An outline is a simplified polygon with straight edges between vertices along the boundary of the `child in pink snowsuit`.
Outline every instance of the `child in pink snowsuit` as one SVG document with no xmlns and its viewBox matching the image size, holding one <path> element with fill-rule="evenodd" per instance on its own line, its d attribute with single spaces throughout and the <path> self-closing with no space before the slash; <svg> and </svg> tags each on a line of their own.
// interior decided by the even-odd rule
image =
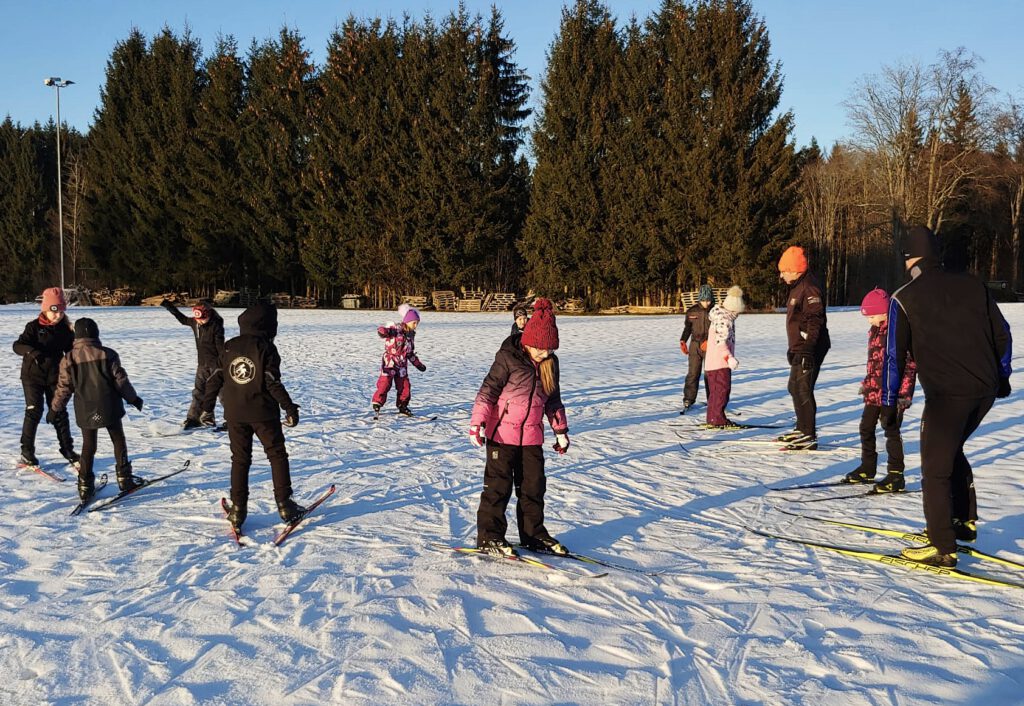
<svg viewBox="0 0 1024 706">
<path fill-rule="evenodd" d="M 416 309 L 403 305 L 399 310 L 403 320 L 399 324 L 391 323 L 378 327 L 378 335 L 386 341 L 381 363 L 380 374 L 372 400 L 373 411 L 376 415 L 385 402 L 392 383 L 396 386 L 398 412 L 406 416 L 413 416 L 408 406 L 411 398 L 411 389 L 408 377 L 408 364 L 410 363 L 422 372 L 426 370 L 426 366 L 420 361 L 415 352 L 415 332 L 421 317 Z"/>
<path fill-rule="evenodd" d="M 723 303 L 712 308 L 709 314 L 709 325 L 708 342 L 705 359 L 705 367 L 707 398 L 707 409 L 706 422 L 709 427 L 724 427 L 731 424 L 724 413 L 731 393 L 731 383 L 732 371 L 738 368 L 739 362 L 735 357 L 735 318 L 745 310 L 742 288 L 733 285 L 728 291 L 727 296 Z"/>
</svg>

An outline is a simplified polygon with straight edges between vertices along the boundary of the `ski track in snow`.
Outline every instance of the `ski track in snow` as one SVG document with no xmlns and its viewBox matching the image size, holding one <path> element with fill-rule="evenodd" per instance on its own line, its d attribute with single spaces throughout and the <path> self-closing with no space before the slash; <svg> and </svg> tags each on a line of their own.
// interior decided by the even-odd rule
<svg viewBox="0 0 1024 706">
<path fill-rule="evenodd" d="M 820 438 L 848 451 L 787 455 L 762 447 L 719 444 L 721 438 L 770 438 L 779 431 L 754 429 L 722 434 L 696 430 L 706 408 L 678 417 L 685 363 L 676 346 L 683 317 L 560 317 L 562 382 L 573 446 L 564 458 L 547 451 L 549 529 L 572 549 L 662 575 L 650 576 L 611 569 L 604 579 L 580 579 L 438 551 L 428 543 L 472 544 L 484 457 L 466 439 L 471 401 L 512 321 L 509 315 L 425 313 L 416 346 L 429 371 L 412 371 L 412 409 L 435 422 L 398 418 L 392 397 L 376 423 L 368 410 L 382 344 L 374 332 L 388 312 L 282 311 L 279 338 L 285 384 L 301 408 L 300 425 L 286 431 L 297 500 L 311 499 L 335 482 L 339 491 L 278 549 L 269 544 L 278 527 L 267 463 L 256 445 L 245 549 L 231 542 L 218 500 L 228 492 L 230 457 L 226 435 L 209 430 L 175 433 L 188 405 L 195 360 L 193 337 L 159 308 L 87 308 L 68 312 L 97 319 L 103 342 L 116 350 L 147 407 L 124 421 L 136 474 L 158 476 L 192 458 L 190 469 L 107 510 L 70 518 L 76 488 L 14 469 L 23 404 L 17 355 L 0 356 L 0 456 L 6 458 L 0 533 L 0 704 L 112 704 L 882 704 L 1018 702 L 1024 671 L 1024 593 L 920 575 L 748 534 L 744 524 L 840 544 L 894 551 L 902 542 L 788 517 L 774 508 L 917 531 L 923 525 L 920 494 L 793 505 L 787 502 L 837 489 L 769 493 L 765 487 L 832 480 L 856 466 L 860 404 L 855 395 L 866 357 L 866 321 L 853 309 L 829 314 L 834 344 L 818 383 Z M 997 404 L 968 446 L 979 489 L 982 550 L 1024 558 L 1020 419 L 1024 402 L 1020 392 Z M 739 359 L 731 403 L 744 423 L 792 426 L 783 319 L 778 315 L 744 315 L 736 326 Z M 921 390 L 904 423 L 909 488 L 920 488 L 918 440 Z M 29 305 L 0 306 L 0 339 L 12 342 L 37 310 Z M 52 427 L 43 424 L 36 449 L 45 467 L 62 470 Z M 113 474 L 112 450 L 102 432 L 95 472 Z M 1024 335 L 1024 304 L 1003 307 L 1019 338 Z M 230 338 L 237 330 L 237 310 L 222 310 Z M 964 556 L 961 567 L 1003 575 Z M 517 540 L 512 506 L 509 541 Z"/>
</svg>

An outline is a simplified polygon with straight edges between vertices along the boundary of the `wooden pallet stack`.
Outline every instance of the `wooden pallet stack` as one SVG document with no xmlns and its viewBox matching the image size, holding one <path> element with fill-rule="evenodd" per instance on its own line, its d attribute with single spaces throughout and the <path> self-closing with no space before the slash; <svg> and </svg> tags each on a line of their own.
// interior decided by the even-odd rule
<svg viewBox="0 0 1024 706">
<path fill-rule="evenodd" d="M 291 303 L 292 307 L 306 309 L 314 309 L 318 307 L 318 301 L 316 297 L 292 296 Z"/>
<path fill-rule="evenodd" d="M 401 303 L 406 304 L 418 309 L 426 309 L 428 297 L 424 295 L 402 295 L 401 299 Z"/>
<path fill-rule="evenodd" d="M 100 306 L 123 306 L 131 304 L 136 298 L 136 292 L 128 288 L 117 288 L 112 291 L 106 288 L 104 288 L 94 293 L 92 298 L 94 303 Z"/>
<path fill-rule="evenodd" d="M 431 292 L 431 297 L 435 310 L 440 311 L 455 311 L 457 303 L 455 292 L 448 290 L 440 290 Z"/>
<path fill-rule="evenodd" d="M 565 300 L 565 301 L 559 309 L 567 313 L 582 313 L 585 311 L 583 298 L 570 298 Z"/>
<path fill-rule="evenodd" d="M 280 293 L 274 293 L 269 296 L 270 303 L 279 308 L 290 308 L 292 305 L 292 295 L 282 292 Z"/>
<path fill-rule="evenodd" d="M 515 293 L 506 293 L 497 292 L 489 294 L 485 299 L 482 310 L 492 312 L 508 311 L 512 309 L 517 301 L 517 297 Z"/>
<path fill-rule="evenodd" d="M 680 300 L 680 308 L 684 311 L 697 303 L 697 298 L 699 290 L 694 290 L 682 293 Z M 713 288 L 713 292 L 715 297 L 715 303 L 720 303 L 724 301 L 727 295 L 728 288 L 721 287 Z"/>
<path fill-rule="evenodd" d="M 458 300 L 456 310 L 460 312 L 480 312 L 483 304 L 483 299 L 475 298 L 464 298 Z"/>
<path fill-rule="evenodd" d="M 239 306 L 245 308 L 256 304 L 260 299 L 258 290 L 247 288 L 243 288 L 239 290 L 238 297 L 238 302 Z"/>
<path fill-rule="evenodd" d="M 235 290 L 218 290 L 213 298 L 213 302 L 214 306 L 229 306 L 236 302 L 239 296 L 239 291 Z"/>
</svg>

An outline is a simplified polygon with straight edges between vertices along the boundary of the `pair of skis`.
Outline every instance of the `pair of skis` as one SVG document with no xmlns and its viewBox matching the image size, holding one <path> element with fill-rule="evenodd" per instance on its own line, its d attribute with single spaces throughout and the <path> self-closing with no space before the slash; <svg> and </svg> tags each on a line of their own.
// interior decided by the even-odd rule
<svg viewBox="0 0 1024 706">
<path fill-rule="evenodd" d="M 16 467 L 20 470 L 26 470 L 34 472 L 47 479 L 56 482 L 65 482 L 69 479 L 66 477 L 47 470 L 38 464 L 27 464 L 19 462 Z"/>
<path fill-rule="evenodd" d="M 940 576 L 1000 587 L 1024 589 L 1024 582 L 971 572 L 955 568 L 933 566 L 909 560 L 898 554 L 891 554 L 860 548 L 847 547 L 770 532 L 747 526 L 747 530 L 760 536 L 802 545 L 855 558 L 918 571 L 923 571 Z M 862 532 L 900 539 L 926 545 L 929 541 L 925 534 L 872 526 L 800 514 L 780 509 L 786 515 Z M 996 556 L 970 546 L 957 544 L 957 552 L 983 561 L 1019 571 L 1024 571 L 1024 563 Z"/>
<path fill-rule="evenodd" d="M 336 492 L 336 487 L 333 483 L 327 490 L 305 509 L 301 516 L 290 522 L 276 535 L 272 541 L 273 546 L 280 546 L 303 521 L 308 518 L 311 512 Z M 244 536 L 240 529 L 229 523 L 229 530 L 237 546 L 241 547 L 248 546 L 241 541 Z M 220 503 L 226 518 L 230 509 L 227 499 L 222 497 Z"/>
<path fill-rule="evenodd" d="M 94 504 L 88 507 L 88 512 L 93 512 L 102 510 L 110 507 L 123 501 L 130 496 L 143 489 L 155 484 L 171 478 L 188 470 L 191 462 L 190 459 L 185 461 L 181 467 L 170 473 L 153 478 L 147 479 L 142 478 L 138 479 L 141 482 L 136 486 L 130 489 L 122 491 L 108 499 L 98 504 Z M 71 514 L 80 514 L 83 510 L 76 507 L 76 511 Z M 96 494 L 87 502 L 82 506 L 90 505 Z"/>
<path fill-rule="evenodd" d="M 864 497 L 900 495 L 911 493 L 920 493 L 922 489 L 917 489 L 894 491 L 883 491 L 872 485 L 868 490 L 838 495 L 830 495 L 823 497 L 787 499 L 789 502 L 800 503 L 812 503 Z M 767 486 L 770 492 L 783 492 L 796 490 L 838 487 L 850 487 L 863 484 L 849 483 L 842 480 L 838 480 L 777 487 Z"/>
</svg>

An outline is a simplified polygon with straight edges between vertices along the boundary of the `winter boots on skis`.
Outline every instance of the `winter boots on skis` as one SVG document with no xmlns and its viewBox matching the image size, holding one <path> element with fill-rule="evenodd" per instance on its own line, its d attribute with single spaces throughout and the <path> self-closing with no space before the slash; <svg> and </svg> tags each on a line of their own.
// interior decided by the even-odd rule
<svg viewBox="0 0 1024 706">
<path fill-rule="evenodd" d="M 843 478 L 842 482 L 848 484 L 858 484 L 871 482 L 875 478 L 876 472 L 876 467 L 861 462 L 860 466 L 849 473 Z"/>
<path fill-rule="evenodd" d="M 291 497 L 277 502 L 278 511 L 281 518 L 285 523 L 291 523 L 302 518 L 307 509 L 295 503 Z"/>
<path fill-rule="evenodd" d="M 548 536 L 543 538 L 532 538 L 527 541 L 522 542 L 524 547 L 533 551 L 542 552 L 563 556 L 567 555 L 569 552 L 562 544 L 552 537 Z"/>
<path fill-rule="evenodd" d="M 133 490 L 146 484 L 143 478 L 137 477 L 132 474 L 132 465 L 129 463 L 116 468 L 116 477 L 118 485 L 120 491 L 124 491 Z"/>
<path fill-rule="evenodd" d="M 903 492 L 905 488 L 905 480 L 903 472 L 889 471 L 885 477 L 875 484 L 874 492 L 879 493 L 890 493 Z"/>
<path fill-rule="evenodd" d="M 477 549 L 483 553 L 498 557 L 513 557 L 518 555 L 515 549 L 503 539 L 491 539 L 478 542 Z"/>
<path fill-rule="evenodd" d="M 77 489 L 81 503 L 88 503 L 95 494 L 95 479 L 94 474 L 90 473 L 87 475 L 82 474 L 78 476 L 77 485 Z"/>
</svg>

